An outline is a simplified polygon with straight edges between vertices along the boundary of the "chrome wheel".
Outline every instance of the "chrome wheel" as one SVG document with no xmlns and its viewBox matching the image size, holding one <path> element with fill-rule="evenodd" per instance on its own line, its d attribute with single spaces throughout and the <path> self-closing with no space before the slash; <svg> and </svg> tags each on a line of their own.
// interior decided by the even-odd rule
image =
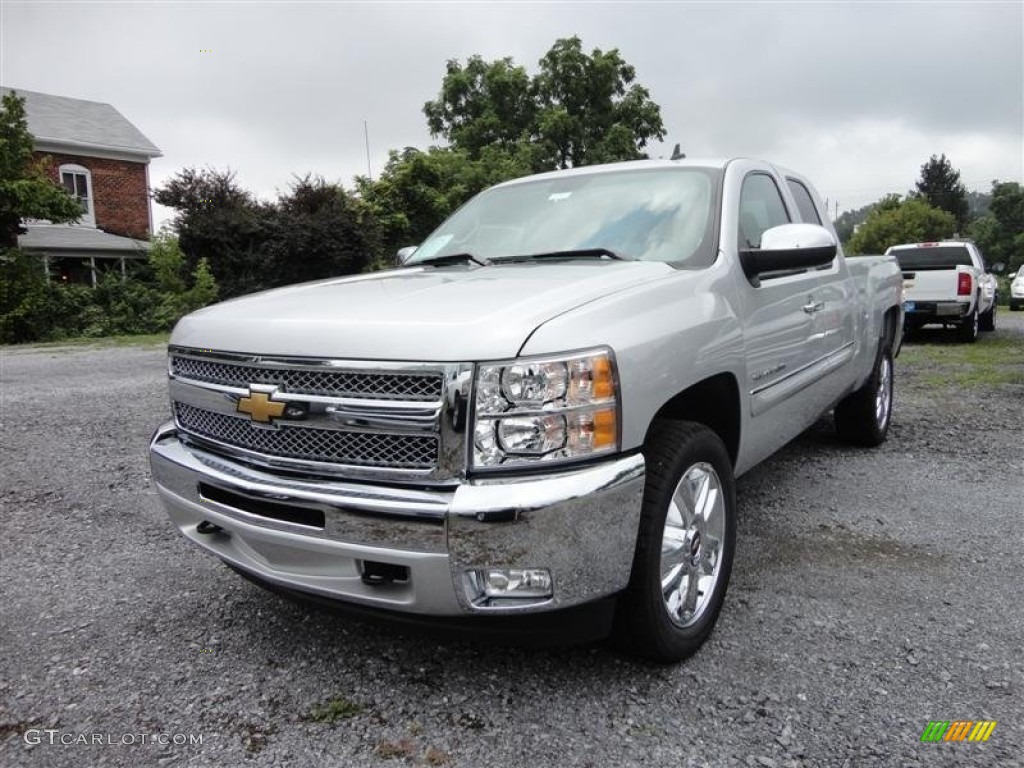
<svg viewBox="0 0 1024 768">
<path fill-rule="evenodd" d="M 687 627 L 699 621 L 708 607 L 720 575 L 725 537 L 725 500 L 719 476 L 710 464 L 702 462 L 692 465 L 683 475 L 672 494 L 663 529 L 660 564 L 661 588 L 664 606 L 672 622 L 679 627 Z"/>
<path fill-rule="evenodd" d="M 878 428 L 884 430 L 889 420 L 891 411 L 892 389 L 893 382 L 892 377 L 892 363 L 888 355 L 883 355 L 880 361 L 879 368 L 877 389 L 875 395 L 875 417 Z"/>
</svg>

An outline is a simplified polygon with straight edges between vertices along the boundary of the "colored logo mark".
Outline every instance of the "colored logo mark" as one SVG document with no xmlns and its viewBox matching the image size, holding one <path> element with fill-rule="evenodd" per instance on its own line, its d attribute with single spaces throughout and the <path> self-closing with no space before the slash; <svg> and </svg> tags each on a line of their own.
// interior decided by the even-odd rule
<svg viewBox="0 0 1024 768">
<path fill-rule="evenodd" d="M 249 414 L 253 422 L 270 423 L 273 418 L 279 418 L 285 413 L 286 403 L 271 400 L 272 393 L 250 391 L 250 395 L 239 399 L 236 407 L 238 412 Z"/>
<path fill-rule="evenodd" d="M 962 741 L 983 742 L 988 740 L 998 721 L 930 721 L 921 736 L 919 741 L 926 742 L 958 742 Z"/>
</svg>

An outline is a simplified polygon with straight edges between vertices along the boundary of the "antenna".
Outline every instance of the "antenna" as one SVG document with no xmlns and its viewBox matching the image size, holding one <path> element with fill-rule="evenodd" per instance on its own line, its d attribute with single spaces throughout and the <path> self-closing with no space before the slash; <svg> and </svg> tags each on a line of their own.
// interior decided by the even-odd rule
<svg viewBox="0 0 1024 768">
<path fill-rule="evenodd" d="M 366 153 L 367 162 L 368 176 L 369 180 L 372 181 L 372 171 L 370 163 L 370 156 L 368 134 L 368 125 L 366 120 L 364 120 L 364 133 Z"/>
<path fill-rule="evenodd" d="M 677 143 L 674 148 L 670 160 L 674 160 L 685 159 L 686 155 L 681 152 L 680 145 L 681 144 Z"/>
</svg>

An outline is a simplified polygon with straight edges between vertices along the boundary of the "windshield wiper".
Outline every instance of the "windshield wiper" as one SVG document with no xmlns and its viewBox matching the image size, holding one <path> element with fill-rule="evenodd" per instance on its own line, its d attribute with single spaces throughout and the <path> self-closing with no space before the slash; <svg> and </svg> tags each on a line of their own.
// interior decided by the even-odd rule
<svg viewBox="0 0 1024 768">
<path fill-rule="evenodd" d="M 490 264 L 488 260 L 481 260 L 469 253 L 459 253 L 455 254 L 450 254 L 434 257 L 412 262 L 407 266 L 439 266 L 469 262 L 483 266 Z"/>
<path fill-rule="evenodd" d="M 600 258 L 605 257 L 615 260 L 634 261 L 635 259 L 606 248 L 583 248 L 566 250 L 519 255 L 495 259 L 494 262 L 507 262 L 542 259 Z"/>
</svg>

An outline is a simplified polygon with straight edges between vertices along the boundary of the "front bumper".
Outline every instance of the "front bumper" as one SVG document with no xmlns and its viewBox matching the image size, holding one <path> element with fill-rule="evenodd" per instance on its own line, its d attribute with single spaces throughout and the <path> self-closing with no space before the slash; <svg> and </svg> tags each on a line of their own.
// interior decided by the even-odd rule
<svg viewBox="0 0 1024 768">
<path fill-rule="evenodd" d="M 276 586 L 366 606 L 428 616 L 460 616 L 538 612 L 584 604 L 620 591 L 627 585 L 632 565 L 644 485 L 644 460 L 637 454 L 548 475 L 480 479 L 438 489 L 383 486 L 326 479 L 290 478 L 262 471 L 181 442 L 172 421 L 157 429 L 149 447 L 155 486 L 173 523 L 185 537 L 227 562 Z M 548 568 L 553 578 L 552 597 L 482 601 L 471 575 L 476 569 L 489 568 Z M 374 583 L 364 578 L 368 564 L 398 567 L 405 578 Z"/>
</svg>

